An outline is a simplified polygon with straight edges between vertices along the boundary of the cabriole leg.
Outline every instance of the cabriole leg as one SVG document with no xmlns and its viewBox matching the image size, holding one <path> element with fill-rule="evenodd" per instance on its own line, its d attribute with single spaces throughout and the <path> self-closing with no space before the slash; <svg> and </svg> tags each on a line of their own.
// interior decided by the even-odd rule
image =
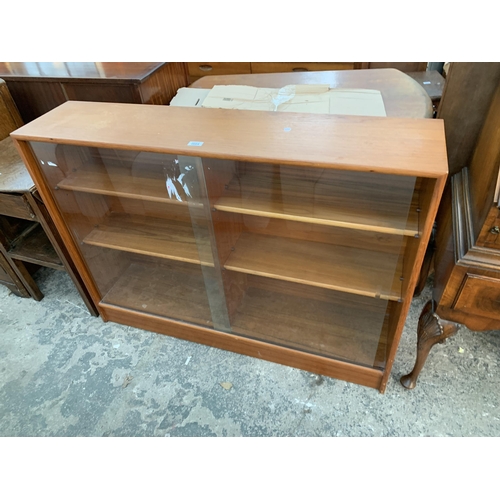
<svg viewBox="0 0 500 500">
<path fill-rule="evenodd" d="M 417 335 L 418 339 L 417 346 L 417 356 L 414 368 L 410 374 L 401 377 L 400 381 L 403 386 L 408 389 L 413 389 L 416 385 L 418 377 L 424 365 L 431 348 L 437 343 L 442 343 L 449 337 L 453 336 L 458 331 L 458 324 L 443 320 L 434 312 L 435 308 L 435 304 L 432 300 L 427 302 L 423 309 L 419 319 Z"/>
</svg>

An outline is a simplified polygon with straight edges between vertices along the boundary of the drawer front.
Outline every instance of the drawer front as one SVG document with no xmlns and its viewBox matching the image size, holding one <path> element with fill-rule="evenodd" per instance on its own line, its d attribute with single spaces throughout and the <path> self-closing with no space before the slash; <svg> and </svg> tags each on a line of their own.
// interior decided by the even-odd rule
<svg viewBox="0 0 500 500">
<path fill-rule="evenodd" d="M 500 251 L 500 210 L 497 206 L 493 206 L 490 210 L 477 240 L 476 245 L 481 247 L 488 248 Z"/>
<path fill-rule="evenodd" d="M 494 319 L 500 320 L 500 280 L 471 274 L 467 274 L 452 309 L 463 311 L 462 312 Z"/>
<path fill-rule="evenodd" d="M 32 211 L 24 195 L 16 194 L 12 194 L 0 193 L 0 214 L 30 220 L 35 219 L 35 215 Z"/>
<path fill-rule="evenodd" d="M 251 71 L 250 62 L 229 62 L 225 63 L 217 62 L 190 62 L 188 65 L 189 76 L 199 78 L 204 76 L 215 75 L 244 74 L 249 74 Z"/>
<path fill-rule="evenodd" d="M 350 70 L 354 69 L 354 63 L 342 63 L 328 62 L 324 63 L 316 62 L 260 62 L 252 63 L 251 64 L 251 69 L 252 73 L 263 73 L 286 72 L 314 71 L 337 70 Z"/>
</svg>

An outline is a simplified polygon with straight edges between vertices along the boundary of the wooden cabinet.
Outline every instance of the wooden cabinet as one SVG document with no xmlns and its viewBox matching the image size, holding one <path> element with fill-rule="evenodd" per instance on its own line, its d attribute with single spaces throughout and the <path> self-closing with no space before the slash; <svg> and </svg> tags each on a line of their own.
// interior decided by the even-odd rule
<svg viewBox="0 0 500 500">
<path fill-rule="evenodd" d="M 67 244 L 79 266 L 103 318 L 245 354 L 385 390 L 447 172 L 442 121 L 206 109 L 69 102 L 19 130 L 13 135 Z"/>
<path fill-rule="evenodd" d="M 16 191 L 0 192 L 0 253 L 4 255 L 0 263 L 4 270 L 4 275 L 0 277 L 0 283 L 5 285 L 18 295 L 24 297 L 31 297 L 37 300 L 41 300 L 43 295 L 32 275 L 41 266 L 63 271 L 69 274 L 89 311 L 91 315 L 98 316 L 97 310 L 72 262 L 44 205 L 22 162 L 16 172 L 23 174 L 23 179 L 28 186 L 22 189 L 18 186 Z M 0 165 L 0 172 L 7 174 L 13 171 L 7 172 L 4 166 Z M 0 189 L 6 189 L 6 182 L 0 182 Z M 11 140 L 7 138 L 2 142 Z M 8 280 L 5 274 L 9 276 Z"/>
<path fill-rule="evenodd" d="M 25 124 L 68 100 L 107 102 L 119 102 L 164 105 L 168 104 L 178 89 L 188 85 L 186 64 L 181 62 L 48 62 L 0 62 L 0 77 L 6 81 Z"/>
<path fill-rule="evenodd" d="M 443 197 L 437 220 L 433 300 L 428 303 L 424 309 L 418 331 L 418 345 L 416 365 L 412 372 L 401 379 L 405 388 L 414 388 L 429 351 L 437 343 L 457 332 L 457 323 L 463 324 L 472 330 L 500 330 L 500 214 L 499 200 L 500 180 L 500 63 L 497 67 L 487 66 L 487 82 L 478 81 L 478 89 L 490 88 L 490 93 L 480 94 L 481 98 L 489 98 L 486 103 L 481 103 L 481 108 L 487 110 L 480 116 L 474 116 L 474 128 L 479 130 L 478 138 L 474 148 L 470 151 L 470 144 L 458 155 L 456 151 L 450 151 L 450 158 L 458 158 L 464 154 L 471 158 L 469 164 L 453 175 Z M 459 67 L 453 72 L 453 66 L 449 73 L 459 75 L 468 69 Z M 447 134 L 455 138 L 459 135 L 452 128 Z M 496 80 L 490 80 L 494 69 Z M 496 84 L 496 89 L 491 94 L 491 87 Z M 463 133 L 462 122 L 458 132 Z"/>
<path fill-rule="evenodd" d="M 437 313 L 445 319 L 462 323 L 474 330 L 500 329 L 500 305 L 497 301 L 500 279 L 500 231 L 499 227 L 500 213 L 498 195 L 500 182 L 500 82 L 497 78 L 497 88 L 483 117 L 483 122 L 476 145 L 472 153 L 469 166 L 462 169 L 452 177 L 449 191 L 439 215 L 436 256 L 436 273 L 434 298 L 439 309 Z M 469 299 L 465 298 L 470 293 Z"/>
<path fill-rule="evenodd" d="M 187 65 L 189 75 L 190 83 L 202 77 L 210 75 L 246 74 L 251 73 L 251 63 L 247 62 L 189 62 Z"/>
<path fill-rule="evenodd" d="M 52 222 L 31 178 L 8 133 L 23 125 L 21 118 L 4 81 L 0 79 L 0 283 L 6 286 L 13 292 L 22 297 L 32 297 L 39 301 L 44 297 L 31 275 L 41 266 L 67 271 L 81 295 L 91 314 L 97 315 L 97 311 L 84 286 Z"/>
<path fill-rule="evenodd" d="M 344 62 L 191 62 L 187 63 L 190 83 L 192 83 L 203 76 L 263 73 L 299 72 L 312 71 L 322 71 L 349 70 L 361 68 L 362 63 Z"/>
</svg>

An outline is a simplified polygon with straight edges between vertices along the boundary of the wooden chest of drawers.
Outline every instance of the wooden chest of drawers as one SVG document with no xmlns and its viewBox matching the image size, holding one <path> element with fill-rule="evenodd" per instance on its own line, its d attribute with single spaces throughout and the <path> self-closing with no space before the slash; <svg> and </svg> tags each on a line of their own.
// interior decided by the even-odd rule
<svg viewBox="0 0 500 500">
<path fill-rule="evenodd" d="M 345 62 L 188 62 L 189 84 L 204 76 L 261 73 L 273 73 L 290 72 L 338 70 L 353 69 L 357 69 L 361 68 L 361 63 Z"/>
</svg>

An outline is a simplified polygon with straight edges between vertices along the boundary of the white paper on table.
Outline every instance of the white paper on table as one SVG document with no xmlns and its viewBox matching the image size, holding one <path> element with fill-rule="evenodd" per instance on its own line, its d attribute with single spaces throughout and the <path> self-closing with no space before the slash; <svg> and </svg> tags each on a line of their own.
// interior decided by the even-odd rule
<svg viewBox="0 0 500 500">
<path fill-rule="evenodd" d="M 178 90 L 176 97 L 172 100 L 171 105 L 182 106 L 200 106 L 208 108 L 235 109 L 308 113 L 371 116 L 386 116 L 385 106 L 380 91 L 368 89 L 329 89 L 329 85 L 288 85 L 280 89 L 233 85 L 219 85 L 210 90 L 184 88 Z"/>
<path fill-rule="evenodd" d="M 382 96 L 380 91 L 368 89 L 333 89 L 329 91 L 330 99 L 330 106 L 329 110 L 330 114 L 336 114 L 370 116 L 387 116 Z"/>
<path fill-rule="evenodd" d="M 178 89 L 176 94 L 170 103 L 171 106 L 192 107 L 202 107 L 202 104 L 209 93 L 211 89 L 205 89 L 189 88 L 183 87 Z"/>
</svg>

